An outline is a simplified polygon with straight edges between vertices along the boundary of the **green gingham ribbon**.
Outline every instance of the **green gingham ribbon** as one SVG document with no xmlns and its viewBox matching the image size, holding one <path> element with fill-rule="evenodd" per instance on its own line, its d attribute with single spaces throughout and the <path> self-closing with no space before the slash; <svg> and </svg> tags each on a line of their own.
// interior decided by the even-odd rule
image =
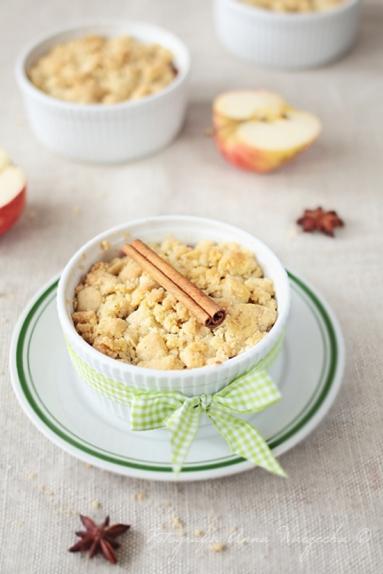
<svg viewBox="0 0 383 574">
<path fill-rule="evenodd" d="M 255 427 L 245 420 L 236 416 L 261 412 L 281 398 L 280 392 L 270 377 L 267 370 L 280 350 L 282 340 L 280 340 L 263 360 L 246 373 L 236 378 L 218 392 L 211 394 L 205 394 L 189 397 L 177 392 L 140 391 L 136 389 L 108 379 L 93 369 L 75 354 L 69 346 L 69 352 L 79 375 L 89 383 L 94 389 L 119 402 L 130 406 L 130 424 L 133 431 L 153 430 L 165 427 L 171 431 L 171 446 L 173 470 L 179 473 L 197 432 L 201 414 L 205 413 L 218 432 L 224 439 L 232 452 L 279 476 L 286 476 L 267 444 Z"/>
</svg>

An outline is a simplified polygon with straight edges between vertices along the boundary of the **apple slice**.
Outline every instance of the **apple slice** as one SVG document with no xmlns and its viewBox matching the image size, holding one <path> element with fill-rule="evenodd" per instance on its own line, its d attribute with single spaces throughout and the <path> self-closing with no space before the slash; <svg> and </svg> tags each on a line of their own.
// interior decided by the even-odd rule
<svg viewBox="0 0 383 574">
<path fill-rule="evenodd" d="M 258 90 L 260 91 L 237 91 L 224 93 L 216 98 L 213 108 L 214 112 L 225 118 L 236 121 L 241 121 L 254 119 L 265 120 L 280 118 L 289 107 L 280 95 L 271 92 Z"/>
<path fill-rule="evenodd" d="M 279 95 L 264 91 L 253 92 L 231 92 L 221 95 L 215 100 L 213 108 L 213 118 L 215 130 L 215 142 L 222 153 L 231 163 L 244 169 L 264 173 L 272 171 L 289 161 L 315 141 L 321 130 L 320 122 L 314 115 L 304 112 L 295 110 L 284 101 Z"/>
<path fill-rule="evenodd" d="M 249 163 L 256 171 L 265 172 L 271 171 L 288 161 L 309 146 L 318 136 L 320 132 L 320 124 L 316 117 L 308 113 L 291 110 L 284 118 L 269 122 L 248 122 L 241 124 L 236 133 L 238 146 L 237 153 L 247 159 Z"/>
<path fill-rule="evenodd" d="M 4 150 L 0 149 L 0 236 L 11 228 L 21 215 L 25 204 L 26 188 L 26 182 L 24 174 L 20 169 L 13 165 Z"/>
</svg>

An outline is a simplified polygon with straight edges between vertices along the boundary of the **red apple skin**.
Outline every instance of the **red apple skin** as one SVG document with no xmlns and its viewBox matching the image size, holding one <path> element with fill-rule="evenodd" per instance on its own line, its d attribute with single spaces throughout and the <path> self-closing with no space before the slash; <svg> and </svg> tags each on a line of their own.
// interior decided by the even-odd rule
<svg viewBox="0 0 383 574">
<path fill-rule="evenodd" d="M 256 172 L 262 174 L 271 172 L 281 165 L 279 160 L 278 165 L 276 165 L 269 161 L 263 152 L 254 149 L 250 150 L 244 146 L 237 144 L 234 146 L 228 146 L 218 136 L 215 140 L 219 150 L 226 160 L 233 165 L 243 170 Z"/>
<path fill-rule="evenodd" d="M 26 187 L 24 187 L 13 199 L 12 201 L 0 208 L 0 235 L 4 234 L 14 225 L 21 215 L 24 209 L 26 200 Z"/>
<path fill-rule="evenodd" d="M 252 150 L 252 157 L 249 157 L 247 150 L 243 148 L 243 146 L 238 145 L 230 147 L 224 145 L 226 144 L 219 139 L 221 138 L 215 138 L 216 144 L 219 150 L 226 160 L 233 165 L 243 170 L 250 171 L 254 171 L 260 173 L 267 173 L 275 169 L 273 166 L 262 165 L 262 158 L 260 153 L 258 159 L 257 156 L 255 150 Z"/>
<path fill-rule="evenodd" d="M 238 142 L 230 145 L 222 138 L 216 135 L 215 140 L 217 147 L 228 162 L 243 170 L 255 172 L 261 174 L 270 173 L 280 168 L 295 159 L 302 152 L 309 148 L 313 142 L 310 142 L 306 145 L 284 152 L 267 152 L 263 150 L 257 150 L 254 148 L 249 148 Z"/>
</svg>

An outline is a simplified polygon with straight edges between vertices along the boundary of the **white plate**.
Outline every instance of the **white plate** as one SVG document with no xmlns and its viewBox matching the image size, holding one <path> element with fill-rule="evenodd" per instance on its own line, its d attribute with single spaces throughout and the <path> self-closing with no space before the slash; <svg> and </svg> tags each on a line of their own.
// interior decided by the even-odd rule
<svg viewBox="0 0 383 574">
<path fill-rule="evenodd" d="M 15 329 L 11 349 L 10 363 L 13 387 L 21 406 L 38 429 L 54 443 L 72 455 L 95 466 L 120 474 L 147 479 L 188 481 L 215 478 L 248 470 L 254 465 L 230 453 L 226 444 L 213 428 L 202 428 L 193 443 L 183 471 L 176 475 L 171 471 L 168 435 L 166 431 L 131 432 L 125 425 L 103 417 L 82 393 L 78 385 L 67 354 L 57 315 L 55 302 L 57 283 L 57 278 L 39 292 L 24 312 Z M 305 438 L 325 416 L 334 400 L 341 384 L 344 367 L 344 348 L 342 335 L 337 321 L 328 304 L 303 281 L 289 272 L 292 291 L 292 306 L 283 350 L 279 359 L 272 369 L 272 374 L 281 389 L 283 400 L 261 413 L 252 417 L 252 421 L 267 440 L 275 455 L 281 455 Z"/>
</svg>

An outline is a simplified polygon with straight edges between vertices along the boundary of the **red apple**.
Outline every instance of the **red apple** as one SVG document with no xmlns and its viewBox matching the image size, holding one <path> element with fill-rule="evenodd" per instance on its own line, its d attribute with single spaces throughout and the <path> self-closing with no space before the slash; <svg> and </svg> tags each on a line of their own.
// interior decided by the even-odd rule
<svg viewBox="0 0 383 574">
<path fill-rule="evenodd" d="M 0 236 L 8 231 L 19 218 L 24 208 L 26 192 L 26 181 L 23 172 L 17 167 L 12 164 L 7 154 L 0 148 Z"/>
<path fill-rule="evenodd" d="M 240 91 L 225 93 L 217 97 L 213 106 L 213 118 L 215 133 L 215 139 L 217 146 L 226 159 L 238 167 L 262 173 L 273 171 L 307 148 L 319 135 L 321 128 L 320 122 L 315 116 L 306 112 L 296 110 L 288 104 L 277 94 L 264 91 Z"/>
</svg>

